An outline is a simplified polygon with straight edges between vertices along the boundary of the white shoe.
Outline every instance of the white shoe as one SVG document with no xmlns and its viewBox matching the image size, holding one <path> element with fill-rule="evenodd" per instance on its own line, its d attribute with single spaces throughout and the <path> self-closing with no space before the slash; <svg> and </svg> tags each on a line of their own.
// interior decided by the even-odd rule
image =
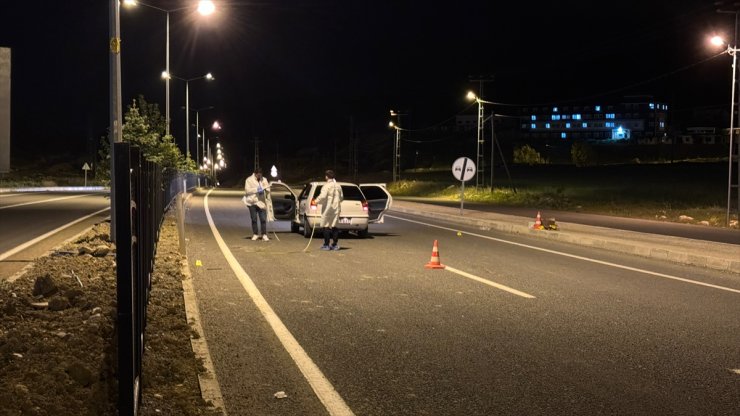
<svg viewBox="0 0 740 416">
<path fill-rule="evenodd" d="M 268 241 L 270 240 L 269 238 L 265 233 L 262 237 L 263 242 L 264 241 Z"/>
<path fill-rule="evenodd" d="M 259 236 L 255 234 L 251 239 L 253 241 L 257 241 L 259 238 Z"/>
</svg>

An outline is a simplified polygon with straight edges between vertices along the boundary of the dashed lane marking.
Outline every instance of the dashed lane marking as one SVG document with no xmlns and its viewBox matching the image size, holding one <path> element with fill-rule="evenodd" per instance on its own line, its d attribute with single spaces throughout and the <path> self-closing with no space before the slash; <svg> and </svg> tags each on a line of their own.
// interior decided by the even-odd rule
<svg viewBox="0 0 740 416">
<path fill-rule="evenodd" d="M 740 294 L 740 290 L 698 281 L 632 267 L 604 261 L 576 255 L 515 242 L 466 231 L 466 235 L 475 236 L 481 238 L 516 246 L 571 258 L 612 267 L 664 278 L 682 282 L 711 288 Z M 457 229 L 426 223 L 419 221 L 398 217 L 386 214 L 386 217 L 440 229 L 451 231 L 457 233 Z"/>
<path fill-rule="evenodd" d="M 446 264 L 445 270 L 458 274 L 465 277 L 479 282 L 499 289 L 525 298 L 532 299 L 536 297 L 529 294 L 512 288 L 477 276 L 454 268 Z"/>
</svg>

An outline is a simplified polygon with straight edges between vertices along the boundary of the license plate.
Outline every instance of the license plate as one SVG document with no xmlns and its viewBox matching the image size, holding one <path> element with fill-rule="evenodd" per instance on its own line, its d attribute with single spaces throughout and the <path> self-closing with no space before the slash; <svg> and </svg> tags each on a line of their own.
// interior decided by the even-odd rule
<svg viewBox="0 0 740 416">
<path fill-rule="evenodd" d="M 344 224 L 351 224 L 351 219 L 349 218 L 340 218 L 339 221 L 339 223 Z"/>
</svg>

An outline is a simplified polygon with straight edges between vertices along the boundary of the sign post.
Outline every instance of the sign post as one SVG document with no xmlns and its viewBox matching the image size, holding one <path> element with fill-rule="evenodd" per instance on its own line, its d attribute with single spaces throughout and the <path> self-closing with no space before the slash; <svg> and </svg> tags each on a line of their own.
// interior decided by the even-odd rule
<svg viewBox="0 0 740 416">
<path fill-rule="evenodd" d="M 84 172 L 84 187 L 87 187 L 87 174 L 90 169 L 91 171 L 91 167 L 88 165 L 87 161 L 83 166 L 82 169 Z"/>
<path fill-rule="evenodd" d="M 470 158 L 464 157 L 460 157 L 453 163 L 452 168 L 452 174 L 456 179 L 461 181 L 461 197 L 460 214 L 463 215 L 464 201 L 464 196 L 465 182 L 471 179 L 475 176 L 476 172 L 476 167 L 474 162 Z"/>
</svg>

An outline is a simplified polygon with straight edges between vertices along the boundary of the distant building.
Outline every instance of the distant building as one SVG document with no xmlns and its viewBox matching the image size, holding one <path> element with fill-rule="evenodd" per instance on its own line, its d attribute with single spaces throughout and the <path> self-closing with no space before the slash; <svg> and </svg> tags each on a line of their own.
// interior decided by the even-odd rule
<svg viewBox="0 0 740 416">
<path fill-rule="evenodd" d="M 523 107 L 520 116 L 520 126 L 521 138 L 532 142 L 557 140 L 588 141 L 607 143 L 625 142 L 643 144 L 657 143 L 665 137 L 667 129 L 666 123 L 668 108 L 666 104 L 654 101 L 651 96 L 628 96 L 619 104 L 599 103 L 576 105 Z"/>
</svg>

